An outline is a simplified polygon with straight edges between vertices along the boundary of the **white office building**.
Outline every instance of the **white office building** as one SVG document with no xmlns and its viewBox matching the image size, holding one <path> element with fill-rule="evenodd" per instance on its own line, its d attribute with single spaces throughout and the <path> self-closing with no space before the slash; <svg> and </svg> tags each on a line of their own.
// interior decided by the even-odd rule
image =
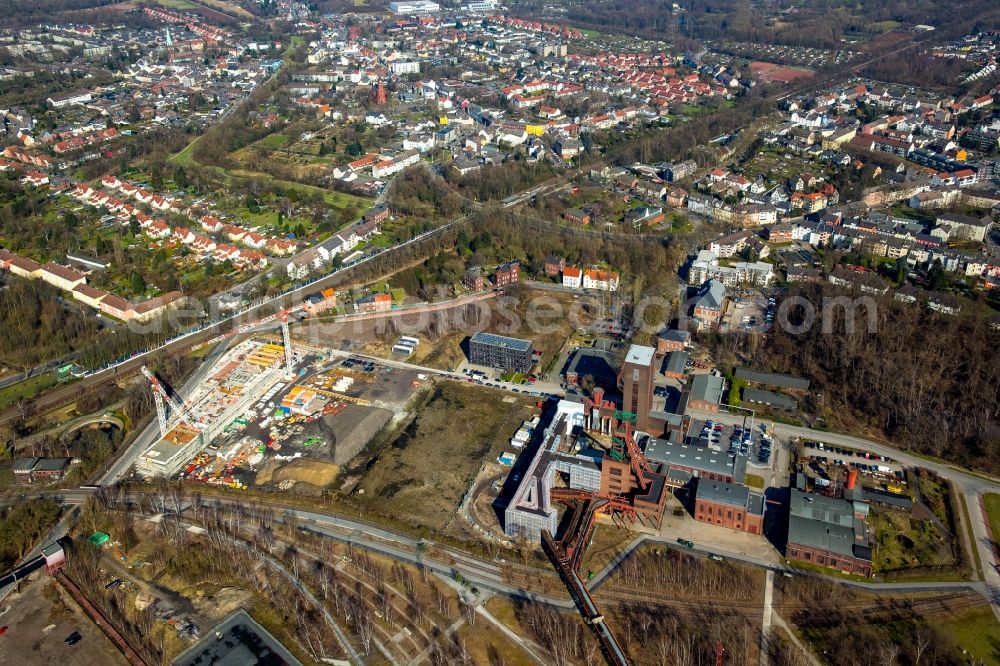
<svg viewBox="0 0 1000 666">
<path fill-rule="evenodd" d="M 404 1 L 390 2 L 389 7 L 392 12 L 403 15 L 414 15 L 434 13 L 440 11 L 440 4 L 428 0 L 402 0 Z"/>
</svg>

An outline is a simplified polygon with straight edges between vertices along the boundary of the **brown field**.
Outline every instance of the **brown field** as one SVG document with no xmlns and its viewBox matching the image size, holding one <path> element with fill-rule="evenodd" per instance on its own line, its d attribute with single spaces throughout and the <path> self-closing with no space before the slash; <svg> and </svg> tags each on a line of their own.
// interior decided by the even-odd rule
<svg viewBox="0 0 1000 666">
<path fill-rule="evenodd" d="M 20 593 L 15 593 L 6 599 L 4 604 L 8 610 L 0 620 L 0 625 L 6 625 L 9 629 L 0 640 L 0 663 L 12 663 L 32 664 L 57 663 L 63 666 L 102 666 L 128 663 L 114 645 L 52 577 L 38 572 L 33 580 L 25 585 Z M 80 645 L 69 647 L 63 640 L 74 631 L 79 631 L 83 637 Z"/>
<path fill-rule="evenodd" d="M 249 19 L 253 19 L 253 14 L 237 4 L 223 0 L 197 0 L 198 4 L 202 4 L 211 7 L 220 11 L 231 15 L 237 18 Z"/>
<path fill-rule="evenodd" d="M 788 83 L 805 78 L 811 78 L 816 73 L 807 69 L 783 66 L 778 64 L 760 61 L 755 61 L 750 63 L 750 69 L 757 77 L 766 82 L 771 83 Z"/>
<path fill-rule="evenodd" d="M 485 462 L 495 459 L 505 448 L 508 439 L 523 421 L 535 413 L 533 402 L 524 398 L 514 399 L 499 391 L 444 382 L 431 388 L 427 403 L 415 410 L 415 416 L 386 448 L 377 453 L 357 483 L 355 496 L 401 517 L 438 530 L 444 529 L 455 515 L 462 498 Z"/>
</svg>

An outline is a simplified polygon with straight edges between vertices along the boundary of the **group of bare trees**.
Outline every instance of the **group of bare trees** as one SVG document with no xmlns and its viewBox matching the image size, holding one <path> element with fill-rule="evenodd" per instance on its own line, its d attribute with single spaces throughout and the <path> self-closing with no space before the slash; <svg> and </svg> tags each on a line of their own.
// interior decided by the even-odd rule
<svg viewBox="0 0 1000 666">
<path fill-rule="evenodd" d="M 758 576 L 748 575 L 746 571 L 725 563 L 719 563 L 703 558 L 690 557 L 665 548 L 662 553 L 650 551 L 637 551 L 622 562 L 615 575 L 614 582 L 615 587 L 640 590 L 661 589 L 669 590 L 672 594 L 702 597 L 720 597 L 730 600 L 748 600 L 759 598 L 761 591 L 761 582 Z"/>
<path fill-rule="evenodd" d="M 121 588 L 108 589 L 106 575 L 102 570 L 101 553 L 85 541 L 76 545 L 67 556 L 67 574 L 80 589 L 87 598 L 122 635 L 132 648 L 150 664 L 161 663 L 164 652 L 164 635 L 162 627 L 157 631 L 155 614 L 151 606 L 144 607 L 140 610 L 130 603 Z"/>
<path fill-rule="evenodd" d="M 565 666 L 581 663 L 597 665 L 603 662 L 597 642 L 589 635 L 589 631 L 577 614 L 563 612 L 547 604 L 536 602 L 526 602 L 517 608 L 517 616 L 520 623 L 531 635 L 535 642 L 545 647 L 551 656 L 555 666 Z"/>
<path fill-rule="evenodd" d="M 676 608 L 654 607 L 644 602 L 625 602 L 611 609 L 618 639 L 638 663 L 672 666 L 680 663 L 695 666 L 710 666 L 715 663 L 717 649 L 720 643 L 725 652 L 725 664 L 741 665 L 756 664 L 758 660 L 761 628 L 759 622 L 749 621 L 744 614 L 731 614 L 704 607 L 681 607 Z"/>
<path fill-rule="evenodd" d="M 267 527 L 272 519 L 267 511 L 253 514 L 263 535 L 262 542 L 239 538 L 240 523 L 226 521 L 216 506 L 198 505 L 192 509 L 192 517 L 206 525 L 206 530 L 202 536 L 194 536 L 179 513 L 187 504 L 178 491 L 166 486 L 161 492 L 145 494 L 141 499 L 131 498 L 121 490 L 105 488 L 84 511 L 81 520 L 88 529 L 98 525 L 113 534 L 127 551 L 135 543 L 134 522 L 137 516 L 162 515 L 156 524 L 156 538 L 163 545 L 148 555 L 152 564 L 163 567 L 173 576 L 194 582 L 212 580 L 246 588 L 248 582 L 266 605 L 278 613 L 302 650 L 315 660 L 343 654 L 332 632 L 306 590 L 294 584 L 281 570 L 267 550 Z M 134 634 L 124 633 L 132 643 L 154 655 L 162 654 L 162 631 L 152 631 L 152 619 L 112 600 L 114 595 L 106 591 L 99 577 L 99 554 L 87 545 L 81 545 L 69 560 L 75 563 L 71 573 L 86 590 L 89 598 L 104 602 L 101 607 L 117 625 Z M 150 663 L 158 663 L 158 657 Z"/>
<path fill-rule="evenodd" d="M 824 661 L 832 666 L 948 666 L 975 663 L 950 637 L 923 614 L 922 607 L 903 600 L 869 598 L 841 584 L 818 577 L 798 576 L 792 579 L 776 579 L 780 601 L 795 609 L 786 615 L 809 639 L 816 650 L 824 655 Z"/>
<path fill-rule="evenodd" d="M 875 427 L 906 446 L 968 466 L 994 470 L 1000 446 L 997 406 L 1000 402 L 1000 357 L 995 352 L 1000 336 L 986 318 L 968 308 L 955 317 L 923 311 L 919 307 L 894 301 L 889 297 L 856 299 L 816 285 L 792 290 L 788 297 L 801 299 L 802 307 L 788 309 L 789 327 L 780 323 L 766 336 L 730 336 L 716 345 L 720 359 L 811 378 L 813 393 L 823 396 L 829 416 L 841 419 L 840 427 Z M 793 328 L 803 322 L 809 308 L 815 316 L 814 325 Z M 838 295 L 844 297 L 840 306 L 828 307 Z"/>
</svg>

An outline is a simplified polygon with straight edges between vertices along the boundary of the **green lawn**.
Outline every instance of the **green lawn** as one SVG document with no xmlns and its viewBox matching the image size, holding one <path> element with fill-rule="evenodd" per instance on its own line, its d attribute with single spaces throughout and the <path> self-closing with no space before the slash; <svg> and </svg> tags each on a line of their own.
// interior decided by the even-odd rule
<svg viewBox="0 0 1000 666">
<path fill-rule="evenodd" d="M 194 152 L 195 146 L 201 137 L 199 136 L 189 143 L 183 150 L 169 158 L 168 162 L 181 166 L 187 166 L 192 161 Z"/>
<path fill-rule="evenodd" d="M 962 511 L 962 517 L 968 536 L 969 543 L 975 563 L 975 574 L 981 579 L 983 574 L 982 564 L 976 539 L 973 529 L 969 511 L 964 494 L 958 494 L 959 499 Z"/>
<path fill-rule="evenodd" d="M 758 475 L 747 473 L 744 480 L 746 486 L 753 488 L 759 489 L 763 489 L 765 485 L 764 478 Z"/>
<path fill-rule="evenodd" d="M 228 172 L 218 169 L 228 176 L 235 178 L 261 178 L 287 189 L 291 189 L 310 195 L 318 193 L 324 196 L 325 200 L 331 205 L 338 208 L 344 208 L 349 206 L 360 207 L 368 206 L 371 200 L 369 199 L 305 184 L 273 178 L 267 174 L 239 169 L 234 169 Z"/>
<path fill-rule="evenodd" d="M 154 2 L 144 2 L 140 4 L 160 5 L 168 9 L 173 9 L 183 11 L 191 10 L 198 7 L 193 3 L 183 0 L 157 0 Z"/>
<path fill-rule="evenodd" d="M 871 580 L 863 576 L 852 574 L 847 574 L 840 571 L 823 566 L 817 565 L 795 560 L 784 560 L 785 564 L 793 568 L 818 573 L 827 576 L 860 582 L 871 582 Z"/>
<path fill-rule="evenodd" d="M 900 22 L 893 20 L 882 20 L 884 21 L 874 22 L 867 26 L 870 31 L 884 33 L 902 26 Z"/>
<path fill-rule="evenodd" d="M 289 137 L 278 133 L 269 135 L 258 142 L 262 147 L 275 148 L 283 146 L 289 141 Z"/>
<path fill-rule="evenodd" d="M 968 652 L 970 656 L 974 657 L 977 663 L 1000 663 L 1000 627 L 989 606 L 978 610 L 948 618 L 943 618 L 936 623 L 942 633 L 953 638 L 956 644 Z"/>
<path fill-rule="evenodd" d="M 3 409 L 23 399 L 28 399 L 36 396 L 55 385 L 58 381 L 55 373 L 47 373 L 12 385 L 0 390 L 0 409 Z"/>
<path fill-rule="evenodd" d="M 995 542 L 1000 532 L 1000 494 L 994 493 L 988 493 L 983 496 L 984 507 L 985 506 L 992 532 L 992 536 Z"/>
<path fill-rule="evenodd" d="M 328 204 L 337 208 L 355 207 L 362 211 L 371 203 L 370 199 L 310 185 L 272 178 L 269 174 L 240 169 L 227 170 L 216 166 L 208 166 L 227 184 L 234 179 L 261 178 L 287 189 L 292 189 L 304 194 L 313 195 L 318 194 L 322 195 Z M 185 166 L 193 161 L 194 148 L 200 137 L 190 143 L 185 149 L 171 157 L 168 161 L 174 164 Z M 271 135 L 261 141 L 265 141 L 274 136 L 284 135 Z"/>
</svg>

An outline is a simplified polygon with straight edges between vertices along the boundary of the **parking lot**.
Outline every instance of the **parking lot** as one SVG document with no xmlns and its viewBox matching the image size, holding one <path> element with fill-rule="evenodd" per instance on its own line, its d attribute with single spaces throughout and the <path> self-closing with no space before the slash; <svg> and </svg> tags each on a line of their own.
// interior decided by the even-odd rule
<svg viewBox="0 0 1000 666">
<path fill-rule="evenodd" d="M 817 475 L 817 484 L 822 486 L 846 478 L 848 469 L 856 469 L 862 478 L 867 478 L 874 482 L 893 486 L 890 490 L 897 490 L 898 486 L 904 482 L 905 476 L 902 465 L 887 457 L 863 451 L 834 446 L 821 443 L 806 441 L 798 445 L 798 459 Z"/>
<path fill-rule="evenodd" d="M 773 322 L 777 304 L 777 299 L 773 296 L 766 296 L 758 292 L 736 292 L 730 299 L 719 330 L 723 332 L 748 331 L 766 331 Z"/>
<path fill-rule="evenodd" d="M 774 451 L 774 441 L 767 432 L 764 423 L 756 424 L 752 427 L 733 426 L 715 423 L 711 420 L 693 422 L 689 435 L 691 443 L 717 450 L 727 450 L 732 455 L 744 455 L 750 466 L 765 468 L 770 468 Z"/>
</svg>

